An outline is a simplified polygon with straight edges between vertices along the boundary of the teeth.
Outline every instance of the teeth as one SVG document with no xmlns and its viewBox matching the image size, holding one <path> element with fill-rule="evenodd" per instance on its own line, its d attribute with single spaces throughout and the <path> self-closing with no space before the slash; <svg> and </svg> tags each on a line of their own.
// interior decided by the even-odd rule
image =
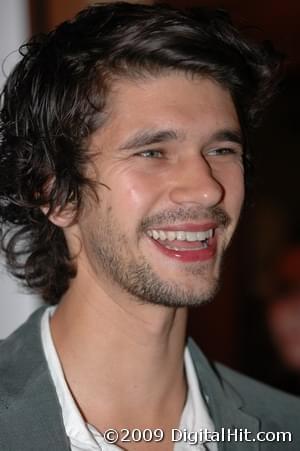
<svg viewBox="0 0 300 451">
<path fill-rule="evenodd" d="M 172 231 L 168 231 L 170 232 L 167 232 L 168 241 L 172 241 L 175 240 L 176 236 L 176 233 Z"/>
<path fill-rule="evenodd" d="M 198 241 L 199 241 L 198 237 L 198 233 L 188 232 L 186 232 L 186 240 L 191 242 Z"/>
<path fill-rule="evenodd" d="M 213 229 L 208 229 L 210 230 L 194 232 L 188 231 L 171 231 L 155 230 L 151 230 L 147 231 L 148 236 L 156 240 L 166 241 L 174 241 L 174 240 L 191 242 L 198 241 L 205 241 L 213 237 L 214 231 Z"/>
<path fill-rule="evenodd" d="M 155 229 L 153 232 L 153 238 L 157 240 L 157 238 L 158 240 L 160 236 L 159 231 L 158 233 Z"/>
<path fill-rule="evenodd" d="M 165 240 L 167 239 L 167 235 L 164 231 L 160 231 L 159 234 L 159 239 L 164 241 Z"/>
<path fill-rule="evenodd" d="M 186 233 L 183 231 L 179 231 L 175 232 L 175 239 L 179 240 L 180 241 L 186 241 Z"/>
</svg>

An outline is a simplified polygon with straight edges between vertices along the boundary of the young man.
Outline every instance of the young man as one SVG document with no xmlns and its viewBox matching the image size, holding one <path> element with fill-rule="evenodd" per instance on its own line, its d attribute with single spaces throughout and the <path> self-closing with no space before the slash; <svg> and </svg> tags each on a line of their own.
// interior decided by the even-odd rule
<svg viewBox="0 0 300 451">
<path fill-rule="evenodd" d="M 4 92 L 2 112 L 1 175 L 1 213 L 4 230 L 2 240 L 11 270 L 47 301 L 58 306 L 40 310 L 0 346 L 0 450 L 136 450 L 243 449 L 248 450 L 299 449 L 300 439 L 297 425 L 300 412 L 299 400 L 261 385 L 220 366 L 211 366 L 193 342 L 185 339 L 187 308 L 212 299 L 217 288 L 222 257 L 236 227 L 244 197 L 244 166 L 248 158 L 247 133 L 250 126 L 254 125 L 271 94 L 278 62 L 266 51 L 244 41 L 221 12 L 180 12 L 167 7 L 120 4 L 89 7 L 48 35 L 33 39 L 23 50 L 24 57 L 8 80 Z M 278 437 L 280 431 L 291 435 Z"/>
</svg>

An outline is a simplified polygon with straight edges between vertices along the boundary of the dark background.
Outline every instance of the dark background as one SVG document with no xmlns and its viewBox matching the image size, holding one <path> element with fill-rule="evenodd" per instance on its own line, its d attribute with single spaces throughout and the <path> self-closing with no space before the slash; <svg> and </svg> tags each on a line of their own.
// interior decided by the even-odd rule
<svg viewBox="0 0 300 451">
<path fill-rule="evenodd" d="M 282 386 L 285 390 L 296 391 L 294 385 L 280 381 L 283 369 L 270 342 L 265 322 L 265 309 L 264 290 L 273 262 L 288 242 L 300 241 L 300 195 L 299 183 L 300 151 L 299 145 L 300 65 L 300 2 L 296 0 L 254 0 L 247 2 L 239 0 L 225 0 L 189 1 L 173 0 L 168 3 L 178 6 L 202 5 L 225 8 L 230 12 L 234 22 L 256 41 L 271 40 L 276 48 L 286 55 L 285 78 L 281 88 L 281 92 L 271 108 L 264 124 L 252 137 L 255 166 L 255 174 L 254 205 L 246 210 L 242 218 L 239 230 L 225 262 L 222 288 L 214 302 L 191 312 L 189 326 L 190 333 L 209 357 L 220 361 L 269 383 Z M 71 17 L 89 2 L 81 0 L 66 1 L 58 0 L 30 0 L 32 32 L 48 31 L 61 21 Z"/>
</svg>

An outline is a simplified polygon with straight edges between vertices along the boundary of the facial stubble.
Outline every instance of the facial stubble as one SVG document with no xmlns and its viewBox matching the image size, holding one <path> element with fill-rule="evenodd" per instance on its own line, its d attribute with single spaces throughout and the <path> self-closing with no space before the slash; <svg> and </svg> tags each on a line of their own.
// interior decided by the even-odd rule
<svg viewBox="0 0 300 451">
<path fill-rule="evenodd" d="M 198 278 L 197 289 L 193 289 L 173 281 L 164 280 L 155 270 L 142 254 L 135 258 L 130 251 L 130 245 L 127 237 L 109 213 L 105 221 L 101 217 L 101 225 L 98 229 L 89 230 L 87 243 L 90 255 L 93 260 L 93 266 L 99 278 L 111 282 L 141 304 L 147 303 L 172 307 L 198 306 L 211 300 L 218 290 L 220 266 L 224 250 L 220 250 L 216 266 L 217 270 L 215 276 L 210 275 L 212 262 L 206 262 L 186 264 L 181 269 L 183 276 Z M 138 239 L 149 239 L 141 232 Z M 223 220 L 224 225 L 230 221 L 227 216 Z"/>
</svg>

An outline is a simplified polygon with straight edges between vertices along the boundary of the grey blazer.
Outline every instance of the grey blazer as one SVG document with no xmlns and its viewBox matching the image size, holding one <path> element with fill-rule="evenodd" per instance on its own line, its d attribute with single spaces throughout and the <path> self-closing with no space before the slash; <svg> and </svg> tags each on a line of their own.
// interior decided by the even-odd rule
<svg viewBox="0 0 300 451">
<path fill-rule="evenodd" d="M 44 306 L 37 311 L 15 332 L 0 344 L 0 451 L 69 451 L 70 447 L 64 428 L 61 410 L 43 352 L 40 334 L 40 321 Z M 221 365 L 210 364 L 192 340 L 189 340 L 189 346 L 203 392 L 204 396 L 208 403 L 208 407 L 217 431 L 223 428 L 246 428 L 253 434 L 251 438 L 259 431 L 290 431 L 293 435 L 293 442 L 240 442 L 230 441 L 218 443 L 218 450 L 247 451 L 300 450 L 300 400 L 245 377 Z"/>
</svg>

